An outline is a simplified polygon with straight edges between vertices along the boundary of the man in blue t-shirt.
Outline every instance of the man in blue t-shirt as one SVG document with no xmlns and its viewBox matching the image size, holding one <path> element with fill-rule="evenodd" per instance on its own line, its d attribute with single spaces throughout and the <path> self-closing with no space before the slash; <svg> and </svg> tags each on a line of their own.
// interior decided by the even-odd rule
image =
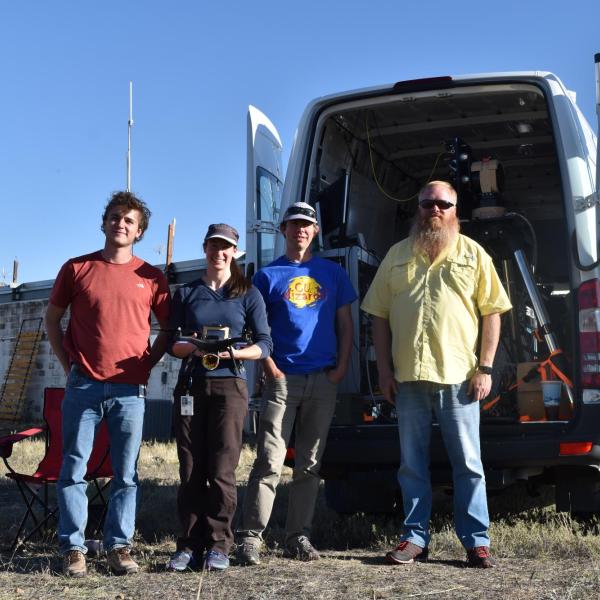
<svg viewBox="0 0 600 600">
<path fill-rule="evenodd" d="M 320 556 L 309 540 L 309 536 L 319 484 L 319 469 L 335 407 L 337 386 L 346 373 L 352 345 L 353 329 L 350 306 L 357 296 L 344 270 L 334 262 L 311 255 L 311 244 L 319 230 L 315 210 L 308 204 L 299 202 L 289 206 L 279 227 L 286 240 L 286 253 L 256 274 L 253 281 L 265 300 L 273 345 L 272 355 L 263 361 L 266 383 L 259 424 L 256 459 L 250 475 L 243 508 L 243 518 L 238 532 L 239 542 L 237 557 L 241 564 L 259 564 L 263 532 L 269 521 L 288 443 L 295 423 L 295 464 L 290 489 L 286 526 L 285 555 L 302 560 L 316 560 Z"/>
</svg>

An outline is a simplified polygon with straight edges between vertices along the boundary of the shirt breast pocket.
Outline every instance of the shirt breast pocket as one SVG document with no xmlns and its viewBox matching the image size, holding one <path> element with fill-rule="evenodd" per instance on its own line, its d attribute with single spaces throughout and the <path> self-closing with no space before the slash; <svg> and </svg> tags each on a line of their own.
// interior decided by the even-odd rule
<svg viewBox="0 0 600 600">
<path fill-rule="evenodd" d="M 475 263 L 466 259 L 460 259 L 450 263 L 449 276 L 449 284 L 462 295 L 467 297 L 471 297 L 474 295 L 476 287 L 476 268 Z"/>
<path fill-rule="evenodd" d="M 413 284 L 415 277 L 415 262 L 408 262 L 406 263 L 400 263 L 392 265 L 390 273 L 390 288 L 393 295 L 401 294 L 407 291 Z"/>
</svg>

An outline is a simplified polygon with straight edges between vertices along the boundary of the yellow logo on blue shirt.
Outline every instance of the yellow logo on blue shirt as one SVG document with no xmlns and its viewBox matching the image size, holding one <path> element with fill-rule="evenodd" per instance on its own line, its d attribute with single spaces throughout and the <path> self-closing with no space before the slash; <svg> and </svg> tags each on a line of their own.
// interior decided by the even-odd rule
<svg viewBox="0 0 600 600">
<path fill-rule="evenodd" d="M 316 280 L 308 276 L 300 276 L 291 279 L 288 284 L 288 288 L 284 296 L 287 300 L 293 304 L 298 308 L 311 307 L 326 296 L 322 287 Z"/>
</svg>

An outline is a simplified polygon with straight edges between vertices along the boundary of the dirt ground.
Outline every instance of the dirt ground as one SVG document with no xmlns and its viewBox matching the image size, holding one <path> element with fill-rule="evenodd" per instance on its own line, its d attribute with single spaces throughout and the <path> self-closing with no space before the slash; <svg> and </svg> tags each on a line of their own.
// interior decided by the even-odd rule
<svg viewBox="0 0 600 600">
<path fill-rule="evenodd" d="M 410 598 L 555 600 L 562 599 L 600 599 L 600 518 L 582 523 L 554 510 L 552 488 L 542 488 L 534 494 L 524 485 L 489 496 L 492 548 L 499 565 L 496 569 L 482 570 L 464 568 L 464 554 L 452 526 L 452 497 L 442 491 L 435 495 L 429 562 L 400 567 L 387 565 L 383 560 L 384 552 L 398 542 L 402 516 L 338 515 L 326 507 L 322 493 L 318 499 L 312 538 L 324 558 L 311 564 L 282 558 L 289 472 L 280 485 L 266 541 L 269 549 L 258 567 L 239 567 L 234 564 L 224 573 L 191 572 L 180 574 L 165 572 L 165 565 L 174 547 L 174 536 L 178 528 L 175 507 L 177 484 L 177 459 L 174 444 L 145 444 L 140 457 L 141 494 L 134 553 L 142 571 L 135 576 L 118 577 L 108 574 L 104 557 L 89 560 L 89 575 L 79 581 L 63 577 L 53 526 L 45 539 L 38 539 L 20 548 L 16 555 L 0 550 L 0 600 L 19 599 L 104 599 L 217 600 L 221 599 L 264 600 L 381 600 Z M 8 547 L 16 532 L 23 506 L 15 485 L 8 478 L 0 477 L 0 548 Z M 238 470 L 238 488 L 241 504 L 254 449 L 246 446 Z M 29 465 L 22 464 L 21 469 L 32 469 L 44 448 L 30 444 Z"/>
<path fill-rule="evenodd" d="M 400 567 L 384 564 L 381 552 L 357 549 L 349 551 L 324 551 L 322 560 L 309 564 L 282 558 L 278 551 L 267 555 L 258 567 L 233 567 L 223 573 L 190 572 L 181 574 L 168 573 L 163 568 L 169 554 L 151 550 L 138 552 L 142 572 L 134 576 L 118 577 L 108 575 L 103 559 L 90 560 L 90 572 L 86 578 L 79 580 L 68 579 L 59 574 L 60 564 L 56 558 L 15 557 L 10 564 L 4 563 L 0 577 L 0 599 L 27 598 L 45 599 L 64 598 L 111 598 L 117 600 L 154 598 L 175 599 L 244 599 L 248 600 L 289 599 L 301 600 L 427 598 L 459 599 L 495 598 L 526 599 L 587 599 L 600 597 L 600 565 L 594 561 L 586 563 L 570 560 L 566 553 L 563 561 L 499 557 L 497 569 L 481 570 L 465 568 L 461 557 L 432 556 L 429 562 Z"/>
</svg>

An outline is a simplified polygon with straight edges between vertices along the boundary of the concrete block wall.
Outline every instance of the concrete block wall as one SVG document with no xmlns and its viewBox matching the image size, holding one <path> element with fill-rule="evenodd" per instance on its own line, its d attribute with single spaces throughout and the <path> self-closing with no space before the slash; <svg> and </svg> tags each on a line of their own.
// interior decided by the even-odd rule
<svg viewBox="0 0 600 600">
<path fill-rule="evenodd" d="M 44 331 L 34 362 L 32 373 L 26 391 L 26 403 L 24 420 L 36 422 L 41 421 L 43 405 L 43 391 L 45 387 L 64 387 L 66 379 L 62 368 L 51 348 Z M 22 320 L 28 318 L 44 318 L 48 300 L 28 300 L 0 304 L 0 386 L 4 384 L 6 375 Z M 166 354 L 153 370 L 148 385 L 148 400 L 171 399 L 181 361 Z M 68 322 L 68 310 L 62 323 L 65 329 Z M 158 323 L 152 322 L 153 331 L 158 329 Z"/>
<path fill-rule="evenodd" d="M 43 387 L 59 387 L 64 386 L 64 376 L 60 365 L 54 356 L 44 333 L 36 354 L 34 358 L 29 381 L 27 385 L 24 415 L 24 420 L 40 421 L 42 414 Z M 33 300 L 29 301 L 19 301 L 0 305 L 0 386 L 4 383 L 22 321 L 26 319 L 43 317 L 47 304 L 47 300 Z"/>
</svg>

